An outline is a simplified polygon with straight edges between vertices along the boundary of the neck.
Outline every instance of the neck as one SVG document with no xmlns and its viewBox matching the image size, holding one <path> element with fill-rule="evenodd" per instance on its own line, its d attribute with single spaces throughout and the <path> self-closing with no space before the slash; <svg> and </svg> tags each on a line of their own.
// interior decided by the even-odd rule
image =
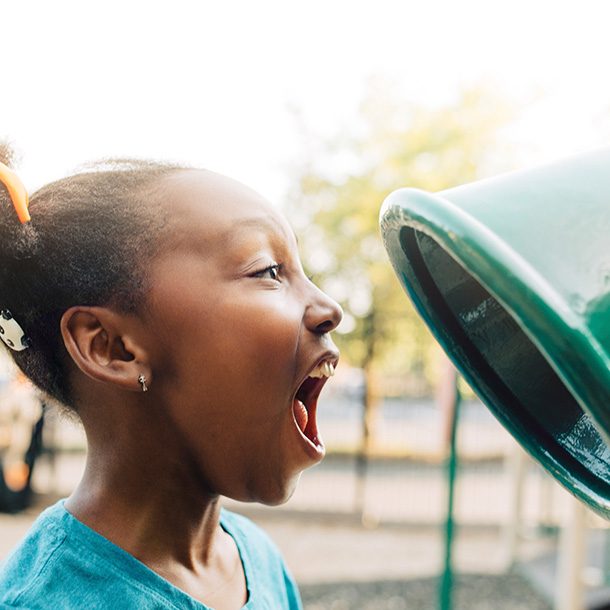
<svg viewBox="0 0 610 610">
<path fill-rule="evenodd" d="M 129 426 L 120 425 L 112 434 L 104 434 L 101 438 L 86 429 L 88 440 L 88 457 L 84 475 L 78 487 L 66 502 L 66 509 L 80 521 L 146 564 L 156 563 L 157 559 L 170 557 L 188 567 L 195 559 L 204 563 L 212 556 L 217 537 L 221 531 L 219 525 L 220 499 L 218 495 L 210 493 L 186 462 L 172 447 L 167 435 L 157 433 L 149 427 L 136 432 Z"/>
<path fill-rule="evenodd" d="M 246 579 L 238 549 L 233 539 L 219 525 L 220 497 L 209 489 L 198 458 L 191 454 L 179 432 L 164 415 L 165 411 L 150 400 L 144 405 L 137 402 L 137 393 L 128 404 L 129 396 L 106 396 L 89 403 L 79 411 L 84 425 L 89 447 L 86 469 L 82 481 L 66 503 L 66 509 L 80 521 L 130 554 L 177 587 L 209 606 L 223 610 L 241 608 L 247 599 Z"/>
<path fill-rule="evenodd" d="M 236 544 L 230 536 L 221 529 L 219 522 L 220 503 L 218 497 L 201 498 L 206 494 L 186 492 L 182 485 L 157 481 L 156 485 L 150 484 L 131 487 L 120 475 L 112 477 L 90 456 L 84 477 L 79 486 L 66 502 L 66 509 L 79 520 L 133 556 L 159 575 L 194 598 L 218 610 L 236 610 L 246 603 L 248 596 L 246 578 Z M 108 483 L 114 479 L 114 486 Z"/>
</svg>

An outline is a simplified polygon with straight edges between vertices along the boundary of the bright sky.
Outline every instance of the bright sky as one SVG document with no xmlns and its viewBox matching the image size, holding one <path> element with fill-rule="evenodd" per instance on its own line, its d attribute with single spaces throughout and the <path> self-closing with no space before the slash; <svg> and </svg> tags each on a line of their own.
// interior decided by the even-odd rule
<svg viewBox="0 0 610 610">
<path fill-rule="evenodd" d="M 377 73 L 393 78 L 407 100 L 438 105 L 452 101 L 459 85 L 488 81 L 519 101 L 541 92 L 544 96 L 527 110 L 510 138 L 530 148 L 528 163 L 560 156 L 610 141 L 610 125 L 595 124 L 603 113 L 610 114 L 609 31 L 610 0 L 416 0 L 311 0 L 296 2 L 289 0 L 176 0 L 166 1 L 0 0 L 0 38 L 3 58 L 0 103 L 0 136 L 9 137 L 24 154 L 20 172 L 29 191 L 63 175 L 81 162 L 105 156 L 129 155 L 169 159 L 209 168 L 242 180 L 275 201 L 281 199 L 287 180 L 286 166 L 296 163 L 302 144 L 290 108 L 298 107 L 315 134 L 331 134 L 340 127 L 346 129 L 361 100 L 367 79 Z"/>
</svg>

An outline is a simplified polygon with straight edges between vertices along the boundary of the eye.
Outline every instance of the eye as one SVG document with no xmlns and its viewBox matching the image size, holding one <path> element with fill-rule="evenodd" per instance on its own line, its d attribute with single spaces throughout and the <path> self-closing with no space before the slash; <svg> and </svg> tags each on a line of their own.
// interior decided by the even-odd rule
<svg viewBox="0 0 610 610">
<path fill-rule="evenodd" d="M 253 274 L 253 277 L 267 278 L 271 279 L 275 281 L 279 281 L 279 276 L 281 268 L 281 265 L 277 264 L 274 264 Z"/>
</svg>

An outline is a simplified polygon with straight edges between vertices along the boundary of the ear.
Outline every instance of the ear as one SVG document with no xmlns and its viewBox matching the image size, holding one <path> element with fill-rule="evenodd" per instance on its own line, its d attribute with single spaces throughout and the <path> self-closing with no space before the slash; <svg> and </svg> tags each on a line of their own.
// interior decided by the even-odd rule
<svg viewBox="0 0 610 610">
<path fill-rule="evenodd" d="M 141 386 L 138 380 L 139 375 L 144 374 L 150 383 L 151 373 L 146 352 L 138 343 L 133 321 L 130 317 L 116 312 L 104 307 L 75 306 L 67 310 L 62 316 L 60 326 L 65 347 L 77 367 L 87 376 L 98 381 L 115 385 L 127 390 L 141 391 Z"/>
</svg>

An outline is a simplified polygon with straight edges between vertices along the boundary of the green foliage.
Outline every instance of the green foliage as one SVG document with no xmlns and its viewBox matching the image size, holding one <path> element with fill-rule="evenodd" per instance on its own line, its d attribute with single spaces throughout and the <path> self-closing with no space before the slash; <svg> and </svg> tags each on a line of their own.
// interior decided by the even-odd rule
<svg viewBox="0 0 610 610">
<path fill-rule="evenodd" d="M 343 305 L 346 317 L 336 338 L 345 360 L 384 379 L 384 393 L 409 391 L 400 385 L 392 389 L 391 379 L 418 379 L 433 383 L 436 376 L 439 350 L 403 292 L 389 263 L 379 235 L 378 218 L 382 202 L 392 190 L 406 185 L 434 192 L 476 180 L 490 174 L 509 169 L 508 149 L 498 144 L 500 128 L 512 118 L 512 107 L 490 89 L 480 88 L 463 91 L 454 105 L 434 110 L 410 104 L 376 90 L 371 91 L 362 105 L 358 121 L 349 137 L 339 136 L 323 143 L 297 176 L 289 214 L 295 223 L 306 268 L 320 286 Z"/>
</svg>

